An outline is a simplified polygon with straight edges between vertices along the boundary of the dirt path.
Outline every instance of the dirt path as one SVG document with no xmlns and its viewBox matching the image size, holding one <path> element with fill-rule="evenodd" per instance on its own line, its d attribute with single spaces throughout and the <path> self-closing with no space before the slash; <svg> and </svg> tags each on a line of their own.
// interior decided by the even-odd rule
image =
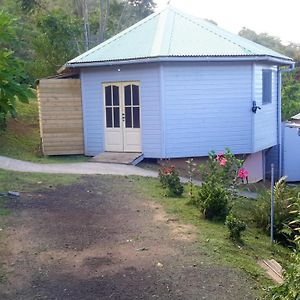
<svg viewBox="0 0 300 300">
<path fill-rule="evenodd" d="M 134 192 L 135 183 L 128 178 L 110 177 L 85 177 L 81 183 L 32 194 L 25 194 L 10 204 L 14 214 L 8 220 L 9 227 L 6 229 L 8 237 L 8 251 L 5 257 L 5 266 L 8 272 L 7 283 L 0 285 L 0 299 L 129 299 L 254 299 L 250 285 L 243 275 L 226 267 L 219 266 L 208 260 L 204 253 L 199 251 L 193 226 L 179 224 L 178 220 L 168 218 L 160 206 L 150 201 L 142 199 L 142 195 Z"/>
</svg>

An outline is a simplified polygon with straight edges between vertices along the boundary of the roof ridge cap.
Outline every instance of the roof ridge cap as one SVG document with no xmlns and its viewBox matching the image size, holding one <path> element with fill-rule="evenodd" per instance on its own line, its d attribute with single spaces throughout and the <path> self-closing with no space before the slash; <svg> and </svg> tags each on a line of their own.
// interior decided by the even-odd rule
<svg viewBox="0 0 300 300">
<path fill-rule="evenodd" d="M 173 15 L 172 25 L 170 35 L 168 47 L 168 55 L 170 52 L 171 46 L 174 34 L 174 27 L 175 19 L 175 15 Z M 176 10 L 176 8 L 175 10 L 172 6 L 171 9 L 173 10 L 174 14 L 177 13 Z"/>
</svg>

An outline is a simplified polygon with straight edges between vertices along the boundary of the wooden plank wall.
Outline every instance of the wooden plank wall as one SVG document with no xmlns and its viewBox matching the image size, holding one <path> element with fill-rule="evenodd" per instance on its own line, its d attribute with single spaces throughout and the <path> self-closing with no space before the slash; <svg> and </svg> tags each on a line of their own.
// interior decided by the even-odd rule
<svg viewBox="0 0 300 300">
<path fill-rule="evenodd" d="M 81 88 L 80 79 L 41 79 L 37 89 L 39 105 L 40 128 L 42 143 L 42 147 L 44 155 L 57 155 L 80 154 L 84 154 L 83 129 L 82 107 L 81 98 Z"/>
</svg>

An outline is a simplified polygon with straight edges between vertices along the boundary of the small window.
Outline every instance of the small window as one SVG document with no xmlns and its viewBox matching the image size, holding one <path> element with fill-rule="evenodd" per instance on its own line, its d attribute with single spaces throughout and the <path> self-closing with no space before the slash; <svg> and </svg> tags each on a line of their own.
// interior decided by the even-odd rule
<svg viewBox="0 0 300 300">
<path fill-rule="evenodd" d="M 272 102 L 272 70 L 267 69 L 262 71 L 262 104 L 267 104 Z"/>
</svg>

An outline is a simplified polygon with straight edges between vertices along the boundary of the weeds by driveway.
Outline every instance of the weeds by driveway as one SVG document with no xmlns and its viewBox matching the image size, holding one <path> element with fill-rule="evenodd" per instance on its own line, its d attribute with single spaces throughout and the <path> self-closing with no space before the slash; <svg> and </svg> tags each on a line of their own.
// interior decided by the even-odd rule
<svg viewBox="0 0 300 300">
<path fill-rule="evenodd" d="M 135 191 L 136 184 L 135 179 L 123 177 L 94 176 L 81 179 L 78 183 L 55 188 L 23 193 L 21 197 L 10 201 L 8 205 L 12 212 L 11 216 L 7 217 L 8 227 L 6 228 L 7 244 L 4 260 L 7 277 L 0 287 L 0 299 L 242 299 L 254 299 L 253 282 L 245 277 L 243 273 L 214 263 L 211 259 L 199 251 L 193 226 L 182 225 L 175 219 L 169 219 L 161 207 Z"/>
</svg>

